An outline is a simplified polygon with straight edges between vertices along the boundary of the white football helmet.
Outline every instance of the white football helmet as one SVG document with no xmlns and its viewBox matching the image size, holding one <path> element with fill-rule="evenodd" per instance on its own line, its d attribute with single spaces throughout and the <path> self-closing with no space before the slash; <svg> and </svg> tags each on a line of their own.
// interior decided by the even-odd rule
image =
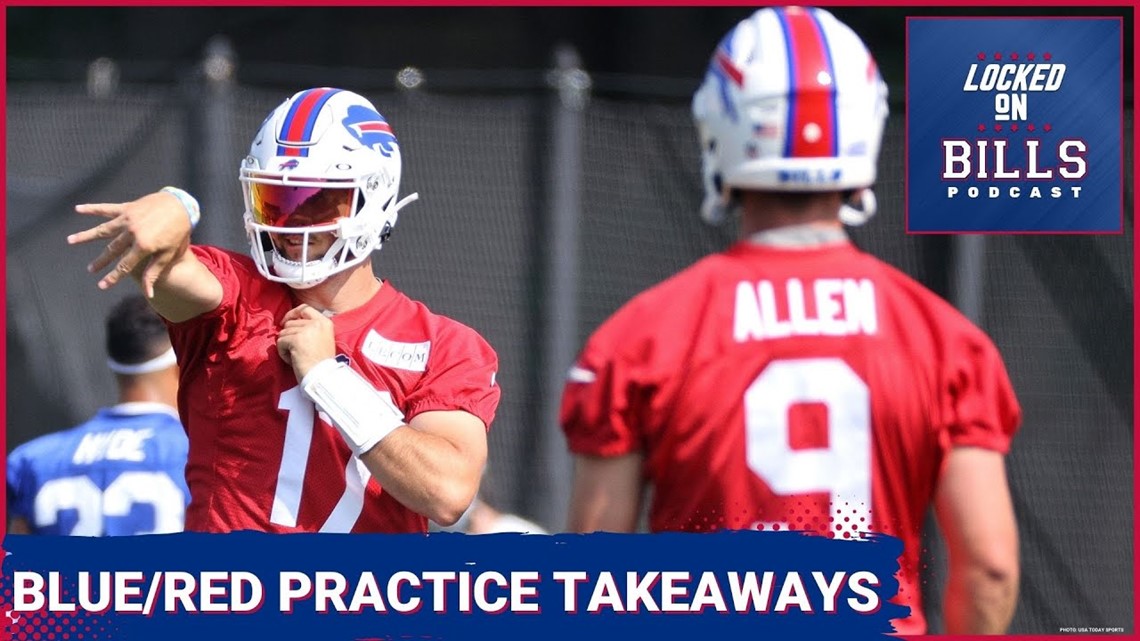
<svg viewBox="0 0 1140 641">
<path fill-rule="evenodd" d="M 397 202 L 401 170 L 400 149 L 389 125 L 368 100 L 352 92 L 326 87 L 298 92 L 275 109 L 262 124 L 241 167 L 239 176 L 245 199 L 245 223 L 255 264 L 265 278 L 297 288 L 309 288 L 337 273 L 356 266 L 381 247 L 397 221 L 399 209 L 419 196 L 414 193 Z M 320 257 L 309 257 L 310 235 L 332 232 L 336 239 Z M 282 250 L 287 244 L 300 249 L 299 260 L 290 260 Z"/>
<path fill-rule="evenodd" d="M 762 8 L 736 26 L 721 41 L 713 55 L 703 83 L 694 95 L 692 109 L 701 144 L 705 195 L 701 215 L 709 223 L 720 222 L 733 207 L 732 188 L 793 192 L 855 191 L 872 186 L 887 112 L 887 88 L 872 56 L 857 34 L 824 9 L 801 7 Z M 874 213 L 874 196 L 868 188 L 861 193 L 862 211 L 845 206 L 839 217 L 847 224 L 861 224 Z"/>
</svg>

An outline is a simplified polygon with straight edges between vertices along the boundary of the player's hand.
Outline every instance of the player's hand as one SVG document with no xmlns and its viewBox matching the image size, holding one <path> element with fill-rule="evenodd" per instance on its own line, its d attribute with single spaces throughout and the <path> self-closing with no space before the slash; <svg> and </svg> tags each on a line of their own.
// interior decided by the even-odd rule
<svg viewBox="0 0 1140 641">
<path fill-rule="evenodd" d="M 278 355 L 288 364 L 292 366 L 299 383 L 311 368 L 321 361 L 336 356 L 336 351 L 334 326 L 332 320 L 309 305 L 301 304 L 286 313 L 282 320 L 282 327 L 277 340 Z"/>
<path fill-rule="evenodd" d="M 105 249 L 87 268 L 89 272 L 96 272 L 117 261 L 116 266 L 98 282 L 99 289 L 109 289 L 129 273 L 138 276 L 147 296 L 154 298 L 154 284 L 170 264 L 184 252 L 189 244 L 191 225 L 185 209 L 176 196 L 165 192 L 156 192 L 127 203 L 79 204 L 74 208 L 78 213 L 106 217 L 108 221 L 66 238 L 71 245 L 98 240 L 110 240 Z"/>
</svg>

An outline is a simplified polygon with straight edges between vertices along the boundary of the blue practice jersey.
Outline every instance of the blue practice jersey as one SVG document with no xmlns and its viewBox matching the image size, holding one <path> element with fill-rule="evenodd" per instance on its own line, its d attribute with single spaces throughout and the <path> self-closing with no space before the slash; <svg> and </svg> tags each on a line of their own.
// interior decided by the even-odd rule
<svg viewBox="0 0 1140 641">
<path fill-rule="evenodd" d="M 37 534 L 108 536 L 177 532 L 182 530 L 189 493 L 184 477 L 188 448 L 187 437 L 174 409 L 154 403 L 130 403 L 102 409 L 85 423 L 71 429 L 41 436 L 14 449 L 9 456 L 7 471 L 9 516 L 23 517 Z"/>
</svg>

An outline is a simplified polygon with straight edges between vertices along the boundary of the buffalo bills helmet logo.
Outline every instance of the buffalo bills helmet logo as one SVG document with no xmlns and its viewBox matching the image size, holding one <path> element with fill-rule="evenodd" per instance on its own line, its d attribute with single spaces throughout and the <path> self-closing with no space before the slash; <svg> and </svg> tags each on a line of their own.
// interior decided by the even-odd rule
<svg viewBox="0 0 1140 641">
<path fill-rule="evenodd" d="M 295 169 L 299 165 L 299 161 L 296 159 L 291 159 L 279 165 L 278 170 L 283 171 L 287 169 Z"/>
<path fill-rule="evenodd" d="M 365 146 L 380 152 L 385 156 L 390 156 L 395 149 L 397 142 L 390 126 L 379 113 L 364 106 L 358 105 L 350 105 L 347 110 L 347 115 L 341 122 L 351 134 Z"/>
</svg>

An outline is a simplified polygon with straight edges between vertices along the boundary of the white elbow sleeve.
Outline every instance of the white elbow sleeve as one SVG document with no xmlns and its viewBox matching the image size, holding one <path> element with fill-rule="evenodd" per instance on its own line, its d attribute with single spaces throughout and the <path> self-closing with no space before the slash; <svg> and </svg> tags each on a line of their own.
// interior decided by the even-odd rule
<svg viewBox="0 0 1140 641">
<path fill-rule="evenodd" d="M 372 384 L 345 363 L 332 357 L 317 364 L 304 377 L 301 382 L 302 391 L 316 406 L 318 410 L 326 414 L 348 444 L 358 456 L 368 451 L 394 430 L 404 424 L 404 415 L 392 402 L 390 393 L 378 391 Z"/>
</svg>

